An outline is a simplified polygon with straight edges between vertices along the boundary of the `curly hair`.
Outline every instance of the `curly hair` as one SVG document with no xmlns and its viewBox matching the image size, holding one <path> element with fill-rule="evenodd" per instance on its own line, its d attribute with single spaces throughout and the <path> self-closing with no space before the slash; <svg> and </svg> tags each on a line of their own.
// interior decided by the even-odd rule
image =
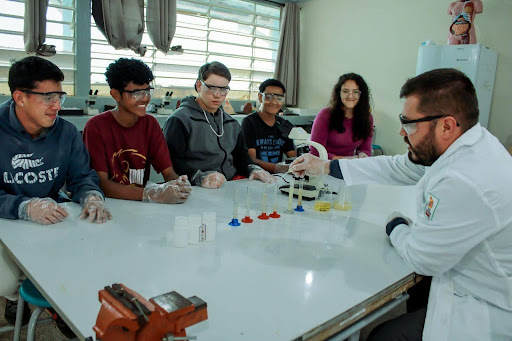
<svg viewBox="0 0 512 341">
<path fill-rule="evenodd" d="M 349 80 L 355 81 L 361 92 L 358 102 L 354 109 L 352 128 L 354 141 L 366 138 L 373 135 L 373 128 L 370 122 L 370 91 L 367 84 L 360 75 L 353 73 L 347 73 L 339 77 L 338 81 L 334 87 L 332 93 L 329 106 L 331 113 L 329 125 L 329 130 L 335 130 L 340 133 L 344 133 L 345 131 L 343 124 L 345 117 L 345 107 L 341 100 L 341 89 L 344 83 Z"/>
<path fill-rule="evenodd" d="M 120 58 L 109 65 L 106 70 L 105 75 L 107 81 L 111 89 L 115 89 L 121 92 L 131 82 L 132 82 L 138 85 L 149 84 L 154 78 L 152 71 L 145 63 L 140 60 L 133 58 Z"/>
</svg>

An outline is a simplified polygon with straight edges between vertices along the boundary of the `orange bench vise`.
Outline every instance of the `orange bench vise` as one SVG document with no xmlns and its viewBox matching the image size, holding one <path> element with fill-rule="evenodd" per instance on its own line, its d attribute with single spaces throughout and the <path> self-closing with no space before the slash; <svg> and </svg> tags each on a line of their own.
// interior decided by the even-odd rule
<svg viewBox="0 0 512 341">
<path fill-rule="evenodd" d="M 114 284 L 99 291 L 99 299 L 101 303 L 101 308 L 97 318 L 96 324 L 93 328 L 96 333 L 97 340 L 106 341 L 163 341 L 195 339 L 195 337 L 187 337 L 185 328 L 208 319 L 206 302 L 195 296 L 186 299 L 181 295 L 174 291 L 147 300 L 136 292 L 121 284 Z"/>
</svg>

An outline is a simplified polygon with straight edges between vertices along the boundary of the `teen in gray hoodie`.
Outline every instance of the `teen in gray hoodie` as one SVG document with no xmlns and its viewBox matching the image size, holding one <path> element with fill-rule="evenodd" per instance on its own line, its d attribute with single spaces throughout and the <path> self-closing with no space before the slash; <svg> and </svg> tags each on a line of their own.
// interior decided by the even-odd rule
<svg viewBox="0 0 512 341">
<path fill-rule="evenodd" d="M 266 182 L 276 182 L 270 174 L 254 164 L 248 154 L 240 124 L 222 109 L 222 105 L 229 91 L 230 73 L 226 66 L 218 62 L 204 64 L 199 70 L 198 77 L 195 84 L 195 88 L 198 93 L 197 97 L 191 96 L 184 98 L 180 106 L 165 123 L 164 132 L 173 165 L 178 174 L 187 174 L 192 184 L 210 188 L 218 188 L 227 180 L 231 180 L 236 175 L 240 175 Z"/>
</svg>

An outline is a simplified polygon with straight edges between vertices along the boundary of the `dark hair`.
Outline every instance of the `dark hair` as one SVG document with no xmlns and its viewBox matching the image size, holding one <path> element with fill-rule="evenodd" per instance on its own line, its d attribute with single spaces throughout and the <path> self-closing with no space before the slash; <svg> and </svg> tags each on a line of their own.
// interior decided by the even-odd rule
<svg viewBox="0 0 512 341">
<path fill-rule="evenodd" d="M 370 91 L 365 81 L 360 75 L 353 73 L 348 73 L 339 77 L 339 79 L 333 89 L 330 102 L 331 115 L 329 125 L 329 130 L 335 130 L 340 133 L 344 133 L 345 129 L 343 123 L 345 116 L 345 109 L 341 99 L 341 89 L 344 83 L 349 80 L 355 81 L 361 92 L 358 102 L 354 109 L 352 126 L 353 136 L 353 141 L 364 139 L 373 134 L 373 128 L 370 122 L 370 105 L 369 101 L 370 97 Z"/>
<path fill-rule="evenodd" d="M 201 66 L 198 72 L 197 80 L 204 81 L 212 74 L 214 74 L 225 78 L 231 81 L 231 74 L 228 68 L 223 64 L 214 60 L 213 62 L 207 63 Z M 195 83 L 194 87 L 197 92 L 197 87 Z"/>
<path fill-rule="evenodd" d="M 41 82 L 47 80 L 52 80 L 58 82 L 62 82 L 64 79 L 64 74 L 55 64 L 45 59 L 35 56 L 29 56 L 13 63 L 9 70 L 8 83 L 12 95 L 17 89 L 26 89 L 30 90 L 36 88 L 36 82 Z"/>
<path fill-rule="evenodd" d="M 120 58 L 109 65 L 106 70 L 105 75 L 107 81 L 111 89 L 116 89 L 121 92 L 131 82 L 139 85 L 148 84 L 154 79 L 152 71 L 143 61 L 133 58 Z"/>
<path fill-rule="evenodd" d="M 426 72 L 408 80 L 402 87 L 400 93 L 400 98 L 412 96 L 418 96 L 419 102 L 417 110 L 422 113 L 428 116 L 441 115 L 453 116 L 457 121 L 464 132 L 478 123 L 479 114 L 478 101 L 475 89 L 471 81 L 463 72 L 450 68 L 443 68 Z"/>
<path fill-rule="evenodd" d="M 259 90 L 262 94 L 268 86 L 274 86 L 279 87 L 283 90 L 283 94 L 287 92 L 286 91 L 285 87 L 282 82 L 276 79 L 268 79 L 266 80 L 260 84 L 259 89 Z"/>
</svg>

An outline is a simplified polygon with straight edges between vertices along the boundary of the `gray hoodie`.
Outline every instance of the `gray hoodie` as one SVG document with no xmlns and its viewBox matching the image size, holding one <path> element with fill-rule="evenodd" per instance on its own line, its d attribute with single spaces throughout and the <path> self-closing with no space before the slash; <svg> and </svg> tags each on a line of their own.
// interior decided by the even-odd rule
<svg viewBox="0 0 512 341">
<path fill-rule="evenodd" d="M 190 96 L 183 99 L 180 106 L 165 123 L 163 132 L 166 139 L 174 169 L 180 175 L 187 174 L 192 184 L 199 186 L 204 172 L 215 171 L 224 174 L 227 180 L 231 180 L 236 174 L 245 176 L 249 175 L 253 163 L 248 154 L 240 124 L 220 107 L 214 115 L 204 111 L 197 103 L 194 96 Z"/>
</svg>

